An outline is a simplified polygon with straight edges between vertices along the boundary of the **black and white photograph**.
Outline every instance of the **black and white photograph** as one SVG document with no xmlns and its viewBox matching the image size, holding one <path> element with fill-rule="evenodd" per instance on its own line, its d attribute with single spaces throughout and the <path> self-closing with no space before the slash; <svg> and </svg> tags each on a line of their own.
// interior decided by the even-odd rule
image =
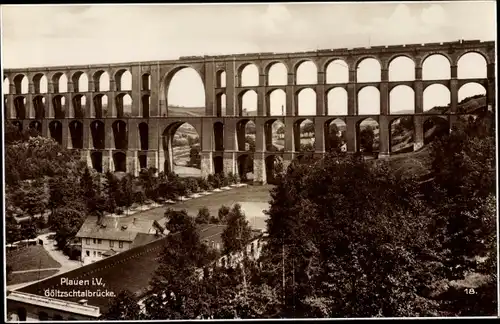
<svg viewBox="0 0 500 324">
<path fill-rule="evenodd" d="M 498 246 L 496 74 L 496 1 L 418 1 L 358 2 L 207 3 L 1 5 L 1 65 L 3 76 L 3 238 L 4 322 L 26 322 L 305 319 L 498 318 Z"/>
</svg>

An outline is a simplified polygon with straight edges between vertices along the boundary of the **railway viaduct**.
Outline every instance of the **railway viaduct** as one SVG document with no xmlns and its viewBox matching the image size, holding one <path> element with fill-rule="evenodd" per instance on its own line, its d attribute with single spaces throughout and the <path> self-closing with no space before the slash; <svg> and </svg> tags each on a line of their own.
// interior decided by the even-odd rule
<svg viewBox="0 0 500 324">
<path fill-rule="evenodd" d="M 346 125 L 347 148 L 350 153 L 359 150 L 359 124 L 369 117 L 379 123 L 379 157 L 389 156 L 390 152 L 390 124 L 402 115 L 390 114 L 389 91 L 400 84 L 413 88 L 414 98 L 414 150 L 423 146 L 423 124 L 431 115 L 423 111 L 423 93 L 425 88 L 433 84 L 442 84 L 450 90 L 450 103 L 448 113 L 439 116 L 451 123 L 459 113 L 457 109 L 459 88 L 470 82 L 480 83 L 486 90 L 488 106 L 495 107 L 495 45 L 493 41 L 484 42 L 475 40 L 454 42 L 361 48 L 321 50 L 295 53 L 265 53 L 191 57 L 182 57 L 177 60 L 77 66 L 61 66 L 4 70 L 4 81 L 8 79 L 9 93 L 4 95 L 5 117 L 20 128 L 35 128 L 44 136 L 50 136 L 67 148 L 80 150 L 82 159 L 99 171 L 125 171 L 137 174 L 142 167 L 155 167 L 160 171 L 173 170 L 172 139 L 177 128 L 186 122 L 192 125 L 201 137 L 202 175 L 224 171 L 238 173 L 241 160 L 249 154 L 254 154 L 254 177 L 257 182 L 265 183 L 275 157 L 281 157 L 285 164 L 305 154 L 322 155 L 328 148 L 325 140 L 330 122 L 335 119 L 342 119 Z M 174 74 L 187 66 L 196 70 L 203 81 L 205 93 L 205 117 L 173 117 L 168 115 L 167 91 Z M 461 56 L 473 51 L 483 56 L 487 65 L 486 79 L 457 79 L 457 63 Z M 443 80 L 422 80 L 422 68 L 425 58 L 438 53 L 449 60 L 452 78 Z M 376 87 L 380 94 L 380 115 L 359 115 L 357 93 L 366 86 Z M 402 56 L 412 59 L 415 66 L 415 79 L 410 81 L 389 81 L 388 71 L 391 60 Z M 338 87 L 347 90 L 347 115 L 327 116 L 326 99 L 328 91 Z M 365 58 L 375 58 L 380 64 L 381 72 L 380 82 L 357 82 L 357 66 Z M 299 124 L 307 118 L 315 124 L 315 152 L 300 152 Z M 337 59 L 343 60 L 348 68 L 348 83 L 326 84 L 326 66 Z M 316 94 L 316 113 L 312 116 L 299 116 L 297 99 L 300 91 L 307 88 L 313 89 Z M 297 67 L 305 61 L 311 61 L 317 66 L 317 84 L 297 84 Z M 285 125 L 284 152 L 270 152 L 272 123 L 280 119 Z M 286 93 L 286 108 L 283 116 L 271 116 L 269 99 L 272 91 L 280 89 Z M 274 63 L 283 63 L 287 69 L 287 84 L 278 86 L 269 84 L 269 71 Z M 259 85 L 253 87 L 241 86 L 242 69 L 250 64 L 255 64 L 259 72 Z M 242 105 L 242 95 L 251 89 L 257 93 L 257 116 L 245 116 Z M 245 151 L 244 126 L 251 119 L 256 125 L 256 150 L 252 153 Z M 131 90 L 121 89 L 121 77 L 128 70 L 133 78 Z M 109 74 L 109 91 L 103 91 L 99 81 L 104 71 Z M 131 114 L 124 114 L 123 98 L 126 94 L 132 98 Z M 58 80 L 63 74 L 68 79 L 67 92 L 60 92 Z M 81 91 L 78 80 L 84 73 L 88 79 L 88 91 Z M 47 79 L 47 93 L 40 93 L 40 80 L 44 75 Z M 23 77 L 29 81 L 27 94 L 20 88 Z M 109 98 L 106 111 L 103 108 L 103 95 Z M 223 113 L 223 96 L 226 108 Z M 83 96 L 86 104 L 82 106 Z"/>
</svg>

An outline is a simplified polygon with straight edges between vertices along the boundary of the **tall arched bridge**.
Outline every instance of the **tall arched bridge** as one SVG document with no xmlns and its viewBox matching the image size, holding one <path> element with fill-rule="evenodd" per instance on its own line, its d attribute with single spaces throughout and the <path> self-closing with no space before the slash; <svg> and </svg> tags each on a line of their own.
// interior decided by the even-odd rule
<svg viewBox="0 0 500 324">
<path fill-rule="evenodd" d="M 359 124 L 369 117 L 379 123 L 379 156 L 389 156 L 391 123 L 402 116 L 412 116 L 414 125 L 414 150 L 423 146 L 423 125 L 427 118 L 437 115 L 423 112 L 423 92 L 429 86 L 440 83 L 449 89 L 450 101 L 448 112 L 439 116 L 451 124 L 461 112 L 458 109 L 458 90 L 464 85 L 471 82 L 480 83 L 486 90 L 487 105 L 495 108 L 495 45 L 493 41 L 482 42 L 474 40 L 440 43 L 323 50 L 293 53 L 264 53 L 192 57 L 184 57 L 174 60 L 93 65 L 61 66 L 4 70 L 4 83 L 8 83 L 8 94 L 4 94 L 5 116 L 21 128 L 34 127 L 44 136 L 51 136 L 68 148 L 80 150 L 82 158 L 99 171 L 125 171 L 137 174 L 141 167 L 155 167 L 160 171 L 173 169 L 172 137 L 178 127 L 186 122 L 192 125 L 200 135 L 202 175 L 224 171 L 238 173 L 241 158 L 253 153 L 255 181 L 264 183 L 269 175 L 269 161 L 279 155 L 287 165 L 293 158 L 306 154 L 321 155 L 326 149 L 327 124 L 338 118 L 346 123 L 347 151 L 359 151 Z M 167 91 L 174 74 L 187 66 L 196 70 L 203 81 L 205 93 L 205 117 L 173 117 L 168 115 Z M 414 92 L 414 114 L 390 114 L 389 92 L 398 85 L 410 86 Z M 480 54 L 486 62 L 485 78 L 458 78 L 457 67 L 460 57 L 471 52 Z M 423 80 L 422 73 L 425 59 L 437 53 L 448 59 L 451 78 L 440 80 Z M 358 93 L 367 86 L 378 88 L 381 114 L 373 115 L 359 115 Z M 388 70 L 392 62 L 398 57 L 407 57 L 415 63 L 414 81 L 390 81 Z M 347 97 L 347 115 L 327 115 L 326 103 L 328 91 L 336 88 L 346 89 Z M 361 61 L 371 57 L 380 63 L 380 82 L 357 82 L 357 69 Z M 298 126 L 305 118 L 314 122 L 315 142 L 314 152 L 300 152 L 300 136 Z M 312 116 L 298 116 L 298 94 L 305 89 L 313 89 L 316 94 L 316 113 Z M 327 65 L 336 60 L 343 60 L 348 71 L 347 82 L 330 84 L 326 82 Z M 317 66 L 317 84 L 297 84 L 298 65 L 311 60 Z M 270 152 L 272 123 L 279 119 L 285 124 L 284 152 Z M 272 92 L 279 89 L 286 93 L 284 116 L 271 116 L 269 97 Z M 275 63 L 283 63 L 287 69 L 287 82 L 283 85 L 271 85 L 268 72 Z M 250 89 L 257 93 L 257 116 L 245 116 L 241 97 Z M 260 73 L 258 86 L 243 86 L 241 80 L 242 71 L 248 64 L 254 64 Z M 245 152 L 244 125 L 251 120 L 256 124 L 255 152 Z M 125 90 L 121 85 L 122 76 L 128 70 L 132 79 L 131 90 Z M 123 98 L 128 95 L 132 98 L 131 114 L 125 116 Z M 109 89 L 100 84 L 100 76 L 106 72 L 109 76 Z M 59 81 L 64 75 L 67 79 L 67 92 L 60 91 Z M 39 83 L 42 78 L 47 79 L 47 91 L 43 94 Z M 79 79 L 86 75 L 89 87 L 82 87 Z M 106 112 L 103 108 L 103 96 L 109 98 Z M 26 77 L 28 81 L 27 91 L 20 85 Z M 223 96 L 227 107 L 223 115 Z M 86 102 L 83 109 L 82 100 Z"/>
</svg>

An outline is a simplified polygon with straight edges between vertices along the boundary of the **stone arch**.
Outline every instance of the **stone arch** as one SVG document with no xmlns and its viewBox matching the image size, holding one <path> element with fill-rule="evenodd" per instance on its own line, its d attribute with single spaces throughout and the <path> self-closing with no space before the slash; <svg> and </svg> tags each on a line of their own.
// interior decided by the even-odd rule
<svg viewBox="0 0 500 324">
<path fill-rule="evenodd" d="M 253 168 L 253 158 L 252 153 L 246 154 L 240 154 L 237 158 L 237 166 L 238 174 L 241 180 L 241 182 L 248 182 L 252 181 L 254 177 L 253 176 L 254 171 Z"/>
<path fill-rule="evenodd" d="M 448 119 L 444 116 L 429 116 L 423 120 L 424 144 L 426 145 L 439 138 L 448 135 L 450 131 L 450 124 Z"/>
<path fill-rule="evenodd" d="M 98 118 L 102 118 L 107 116 L 108 110 L 108 96 L 105 94 L 98 94 L 94 96 L 93 101 L 93 108 L 92 117 Z"/>
<path fill-rule="evenodd" d="M 132 104 L 133 106 L 132 97 L 127 93 L 120 93 L 116 95 L 115 100 L 115 105 L 116 113 L 113 113 L 113 116 L 115 116 L 118 118 L 125 118 L 132 117 Z"/>
<path fill-rule="evenodd" d="M 327 115 L 348 115 L 348 93 L 344 88 L 340 87 L 336 87 L 331 89 L 327 92 Z"/>
<path fill-rule="evenodd" d="M 318 70 L 317 66 L 315 62 L 311 60 L 302 60 L 297 62 L 294 68 L 296 82 L 294 83 L 297 85 L 310 85 L 318 83 Z"/>
<path fill-rule="evenodd" d="M 381 74 L 382 66 L 381 61 L 374 57 L 363 57 L 357 61 L 356 65 L 356 82 L 381 82 Z"/>
<path fill-rule="evenodd" d="M 277 184 L 277 180 L 278 182 L 276 171 L 280 168 L 283 164 L 283 160 L 281 156 L 275 155 L 270 155 L 265 158 L 266 171 L 266 175 L 267 183 L 272 184 Z"/>
<path fill-rule="evenodd" d="M 224 70 L 220 70 L 216 72 L 216 87 L 219 88 L 225 88 L 226 86 L 226 73 Z"/>
<path fill-rule="evenodd" d="M 62 145 L 63 127 L 62 123 L 61 122 L 56 120 L 49 123 L 49 131 L 50 137 L 56 141 L 60 145 Z"/>
<path fill-rule="evenodd" d="M 71 78 L 73 84 L 73 88 L 74 92 L 88 92 L 89 90 L 88 85 L 89 87 L 89 82 L 87 74 L 81 71 L 77 71 L 75 72 L 74 72 Z"/>
<path fill-rule="evenodd" d="M 316 115 L 316 102 L 317 104 L 316 97 L 317 95 L 314 89 L 310 88 L 305 88 L 298 91 L 296 95 L 297 97 L 296 114 L 297 116 L 312 115 Z"/>
<path fill-rule="evenodd" d="M 33 76 L 33 89 L 35 94 L 46 93 L 48 92 L 48 86 L 47 77 L 42 73 L 38 73 Z"/>
<path fill-rule="evenodd" d="M 14 105 L 16 117 L 16 119 L 26 119 L 26 97 L 22 96 L 16 96 L 14 99 Z"/>
<path fill-rule="evenodd" d="M 101 151 L 95 151 L 91 153 L 91 158 L 92 168 L 98 172 L 98 173 L 102 173 L 103 171 L 103 155 Z"/>
<path fill-rule="evenodd" d="M 55 93 L 63 93 L 68 92 L 68 80 L 66 74 L 62 72 L 56 72 L 52 77 L 52 81 L 54 92 Z"/>
<path fill-rule="evenodd" d="M 105 137 L 106 133 L 105 126 L 104 122 L 103 122 L 99 120 L 94 120 L 90 125 L 90 130 L 92 141 L 92 145 L 94 149 L 98 149 L 101 150 L 105 149 Z"/>
<path fill-rule="evenodd" d="M 373 86 L 367 86 L 360 89 L 357 94 L 358 100 L 358 115 L 380 115 L 380 93 L 379 89 Z"/>
<path fill-rule="evenodd" d="M 458 58 L 457 63 L 457 79 L 480 78 L 487 79 L 487 65 L 488 67 L 487 58 L 483 54 L 475 51 L 471 51 L 463 54 Z"/>
<path fill-rule="evenodd" d="M 285 124 L 281 120 L 277 119 L 272 119 L 267 121 L 264 125 L 264 130 L 265 150 L 269 152 L 273 152 L 284 151 L 285 129 Z"/>
<path fill-rule="evenodd" d="M 115 148 L 121 150 L 126 150 L 128 146 L 128 128 L 126 123 L 122 120 L 117 120 L 112 124 L 113 136 L 114 140 Z"/>
<path fill-rule="evenodd" d="M 151 74 L 149 73 L 143 73 L 141 77 L 141 89 L 144 91 L 151 91 Z"/>
<path fill-rule="evenodd" d="M 138 156 L 139 166 L 140 170 L 145 169 L 147 169 L 147 164 L 148 160 L 147 158 L 147 154 L 141 153 L 139 153 Z"/>
<path fill-rule="evenodd" d="M 356 124 L 356 151 L 371 154 L 374 152 L 378 151 L 379 145 L 379 123 L 372 118 L 368 118 L 360 119 Z"/>
<path fill-rule="evenodd" d="M 41 95 L 38 95 L 33 98 L 33 105 L 32 105 L 34 112 L 33 117 L 34 115 L 35 119 L 41 119 L 45 118 L 45 107 L 46 102 L 45 97 Z"/>
<path fill-rule="evenodd" d="M 389 61 L 388 72 L 388 77 L 390 82 L 399 81 L 411 81 L 415 80 L 415 61 L 408 56 L 404 55 L 399 55 L 394 57 Z"/>
<path fill-rule="evenodd" d="M 53 116 L 57 119 L 61 119 L 65 118 L 66 112 L 66 105 L 67 105 L 65 96 L 61 95 L 57 95 L 53 97 L 52 102 L 53 112 Z"/>
<path fill-rule="evenodd" d="M 150 110 L 151 96 L 148 94 L 144 94 L 141 98 L 142 118 L 150 118 Z"/>
<path fill-rule="evenodd" d="M 265 67 L 266 83 L 269 86 L 277 85 L 278 86 L 288 85 L 288 70 L 286 66 L 283 62 L 278 61 L 276 62 L 271 62 Z"/>
<path fill-rule="evenodd" d="M 224 166 L 223 157 L 221 156 L 214 156 L 213 159 L 214 169 L 214 173 L 217 174 L 222 174 L 224 171 Z"/>
<path fill-rule="evenodd" d="M 114 152 L 112 156 L 114 165 L 114 171 L 117 172 L 127 172 L 126 154 L 124 152 L 118 151 L 116 152 Z"/>
<path fill-rule="evenodd" d="M 225 93 L 218 93 L 216 97 L 216 116 L 219 117 L 226 116 L 226 97 Z"/>
<path fill-rule="evenodd" d="M 349 66 L 344 60 L 340 59 L 333 59 L 326 62 L 326 84 L 345 83 L 349 83 Z"/>
<path fill-rule="evenodd" d="M 423 60 L 422 65 L 422 80 L 430 80 L 451 79 L 451 62 L 449 58 L 445 55 L 441 53 L 428 54 Z"/>
<path fill-rule="evenodd" d="M 267 92 L 265 100 L 266 100 L 267 114 L 269 116 L 285 116 L 287 111 L 286 102 L 286 92 L 282 89 L 274 89 Z"/>
<path fill-rule="evenodd" d="M 398 85 L 391 89 L 389 93 L 389 108 L 390 114 L 415 114 L 415 94 L 414 89 L 406 85 Z"/>
<path fill-rule="evenodd" d="M 70 134 L 71 140 L 72 148 L 77 149 L 83 149 L 83 123 L 80 121 L 75 120 L 71 122 L 70 122 L 68 127 L 69 127 Z"/>
<path fill-rule="evenodd" d="M 450 104 L 451 100 L 451 94 L 448 88 L 441 84 L 431 84 L 424 89 L 423 94 L 423 111 L 426 112 L 433 112 L 433 113 L 445 111 L 447 110 Z"/>
<path fill-rule="evenodd" d="M 146 123 L 143 122 L 138 125 L 140 144 L 140 150 L 147 151 L 149 148 L 149 127 L 147 123 Z"/>
<path fill-rule="evenodd" d="M 10 81 L 8 77 L 4 76 L 3 83 L 2 93 L 5 95 L 6 94 L 10 94 Z"/>
<path fill-rule="evenodd" d="M 78 94 L 74 96 L 73 97 L 72 104 L 70 108 L 69 115 L 70 118 L 85 118 L 85 113 L 87 104 L 86 101 L 86 96 L 82 94 Z"/>
<path fill-rule="evenodd" d="M 238 72 L 237 77 L 238 75 L 238 81 L 237 85 L 240 87 L 254 87 L 259 86 L 259 73 L 260 75 L 259 69 L 257 65 L 253 63 L 245 63 L 238 67 Z"/>
<path fill-rule="evenodd" d="M 237 122 L 236 126 L 237 144 L 238 151 L 255 151 L 255 139 L 256 125 L 252 120 L 248 119 L 244 119 Z"/>
<path fill-rule="evenodd" d="M 92 77 L 94 84 L 94 92 L 103 92 L 110 91 L 110 79 L 109 74 L 107 71 L 103 70 L 99 70 L 94 73 Z"/>
<path fill-rule="evenodd" d="M 30 121 L 29 128 L 30 129 L 36 130 L 38 134 L 41 134 L 42 132 L 42 123 L 40 121 L 36 120 L 31 122 Z"/>
<path fill-rule="evenodd" d="M 325 149 L 327 152 L 336 151 L 336 152 L 341 151 L 347 151 L 347 140 L 346 136 L 347 132 L 347 126 L 344 120 L 340 118 L 331 119 L 326 121 L 324 125 Z"/>
<path fill-rule="evenodd" d="M 162 134 L 162 147 L 165 154 L 164 168 L 165 172 L 173 172 L 181 176 L 190 176 L 197 177 L 201 176 L 200 133 L 198 129 L 192 124 L 179 120 L 168 125 L 164 130 Z"/>
<path fill-rule="evenodd" d="M 258 100 L 258 95 L 256 91 L 254 90 L 249 89 L 247 90 L 241 91 L 238 95 L 238 111 L 236 112 L 237 116 L 248 116 L 252 114 L 254 111 L 256 115 Z"/>
<path fill-rule="evenodd" d="M 469 82 L 462 85 L 458 90 L 458 106 L 457 108 L 458 112 L 472 112 L 477 109 L 482 108 L 487 106 L 487 102 L 486 95 L 487 97 L 487 92 L 486 88 L 482 85 L 476 82 Z"/>
<path fill-rule="evenodd" d="M 132 89 L 132 76 L 131 72 L 127 69 L 119 69 L 119 70 L 115 72 L 114 77 L 116 87 L 116 91 L 131 91 Z"/>
<path fill-rule="evenodd" d="M 214 147 L 215 151 L 224 151 L 224 124 L 221 122 L 215 122 L 213 126 L 214 136 Z"/>
<path fill-rule="evenodd" d="M 28 78 L 23 74 L 17 74 L 13 79 L 15 94 L 24 94 L 28 93 Z"/>
<path fill-rule="evenodd" d="M 414 116 L 405 116 L 392 119 L 389 124 L 389 152 L 392 154 L 406 153 L 414 151 L 415 146 L 414 137 L 415 139 Z"/>
<path fill-rule="evenodd" d="M 160 88 L 160 116 L 175 116 L 176 112 L 171 110 L 174 104 L 174 101 L 180 100 L 181 96 L 183 104 L 179 106 L 187 107 L 184 98 L 195 99 L 200 101 L 200 104 L 195 106 L 205 106 L 206 95 L 205 90 L 204 77 L 202 72 L 194 66 L 186 65 L 180 65 L 173 68 L 167 72 L 162 80 Z M 192 96 L 186 96 L 185 89 L 186 84 L 189 84 L 190 89 L 195 88 L 203 93 L 203 98 L 196 98 Z M 182 82 L 182 78 L 186 78 L 190 82 L 185 82 L 183 90 L 182 88 L 176 89 L 178 87 L 177 83 L 179 78 Z M 175 94 L 179 95 L 179 99 L 171 98 Z M 206 107 L 202 114 L 206 116 Z"/>
<path fill-rule="evenodd" d="M 293 127 L 293 132 L 295 151 L 306 152 L 314 151 L 315 145 L 315 125 L 313 121 L 309 119 L 301 119 L 296 120 Z"/>
</svg>

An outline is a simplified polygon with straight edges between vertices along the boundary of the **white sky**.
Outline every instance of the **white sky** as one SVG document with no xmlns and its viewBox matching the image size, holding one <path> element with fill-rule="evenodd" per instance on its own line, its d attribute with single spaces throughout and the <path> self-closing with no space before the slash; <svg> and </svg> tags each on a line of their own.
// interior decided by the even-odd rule
<svg viewBox="0 0 500 324">
<path fill-rule="evenodd" d="M 377 3 L 345 4 L 339 3 L 317 4 L 201 5 L 148 5 L 132 6 L 118 5 L 60 6 L 2 6 L 3 66 L 7 68 L 105 63 L 173 59 L 183 56 L 226 54 L 250 52 L 288 52 L 309 50 L 319 48 L 335 48 L 451 41 L 463 39 L 495 40 L 495 1 L 477 1 L 450 3 Z M 184 69 L 173 78 L 169 92 L 169 103 L 189 107 L 204 106 L 204 93 L 201 80 L 194 70 Z M 481 55 L 469 54 L 459 63 L 459 78 L 486 76 L 486 67 Z M 449 78 L 449 63 L 441 57 L 433 56 L 424 64 L 423 79 L 438 79 Z M 390 93 L 391 112 L 413 110 L 413 90 L 401 86 Z M 438 85 L 428 88 L 424 94 L 424 110 L 449 103 L 449 92 Z M 360 114 L 379 112 L 378 90 L 367 88 L 358 93 Z M 399 58 L 390 69 L 390 80 L 414 80 L 413 62 Z M 347 109 L 346 94 L 342 89 L 336 89 L 328 94 L 328 113 L 344 113 Z M 376 81 L 380 74 L 377 61 L 365 60 L 358 71 L 358 81 Z M 315 91 L 305 90 L 299 94 L 299 114 L 315 114 Z M 301 66 L 297 78 L 299 84 L 315 83 L 316 73 L 314 64 L 305 63 Z M 327 72 L 327 82 L 343 82 L 347 72 L 341 63 L 335 63 Z M 271 98 L 271 110 L 273 114 L 281 114 L 281 106 L 285 104 L 284 93 L 275 92 Z M 243 85 L 255 85 L 258 80 L 255 67 L 249 66 L 244 70 Z M 459 99 L 486 91 L 481 86 L 470 84 L 460 90 Z M 248 92 L 244 98 L 244 109 L 256 110 L 256 93 Z M 271 84 L 280 84 L 286 74 L 278 65 L 270 75 Z M 130 82 L 130 76 L 124 75 L 123 80 L 125 90 Z M 87 89 L 87 80 L 80 79 L 80 88 Z M 42 81 L 41 90 L 46 90 L 46 81 Z M 107 84 L 106 76 L 101 79 L 101 84 Z M 26 80 L 22 90 L 28 89 Z M 61 92 L 67 85 L 61 84 Z"/>
</svg>

